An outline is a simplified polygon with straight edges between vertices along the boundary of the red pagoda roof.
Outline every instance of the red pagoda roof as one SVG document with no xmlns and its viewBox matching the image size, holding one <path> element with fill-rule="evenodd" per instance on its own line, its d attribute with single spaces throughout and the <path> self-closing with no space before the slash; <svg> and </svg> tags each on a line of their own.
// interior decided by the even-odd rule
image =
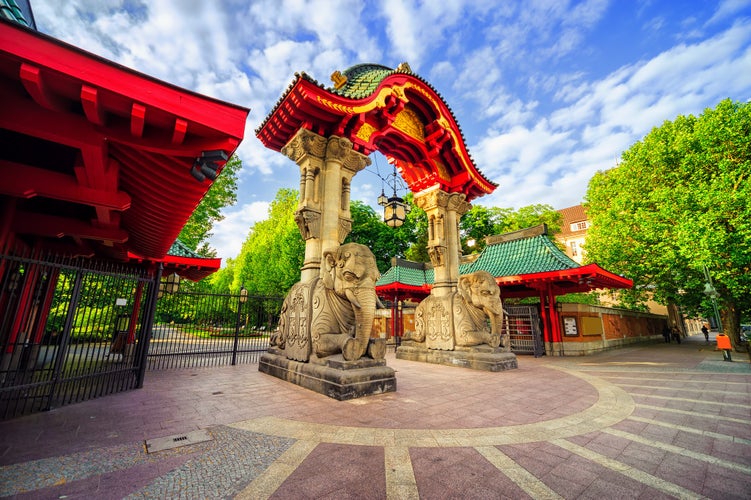
<svg viewBox="0 0 751 500">
<path fill-rule="evenodd" d="M 442 98 L 429 84 L 411 72 L 407 64 L 402 64 L 395 70 L 380 65 L 362 64 L 331 76 L 338 83 L 332 88 L 326 88 L 304 73 L 297 74 L 294 80 L 256 132 L 263 145 L 279 152 L 300 129 L 304 128 L 325 137 L 334 135 L 347 138 L 352 141 L 356 150 L 367 156 L 377 150 L 396 166 L 405 181 L 414 193 L 437 185 L 446 192 L 464 192 L 469 200 L 492 192 L 497 185 L 483 176 L 468 153 L 461 131 L 451 111 Z"/>
<path fill-rule="evenodd" d="M 152 78 L 15 23 L 2 20 L 0 24 L 0 135 L 3 149 L 0 153 L 0 205 L 10 220 L 5 228 L 0 225 L 0 250 L 11 243 L 50 248 L 71 255 L 95 256 L 125 261 L 130 258 L 163 260 L 188 218 L 211 185 L 210 176 L 200 182 L 190 173 L 193 166 L 209 165 L 204 153 L 217 159 L 212 166 L 219 172 L 243 138 L 248 109 L 213 99 Z"/>
</svg>

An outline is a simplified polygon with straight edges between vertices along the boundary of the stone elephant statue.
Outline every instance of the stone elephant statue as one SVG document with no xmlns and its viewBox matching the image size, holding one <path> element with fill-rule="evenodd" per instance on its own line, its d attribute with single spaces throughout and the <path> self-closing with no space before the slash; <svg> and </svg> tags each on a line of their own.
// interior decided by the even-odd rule
<svg viewBox="0 0 751 500">
<path fill-rule="evenodd" d="M 453 350 L 457 347 L 470 347 L 485 344 L 492 348 L 504 347 L 507 352 L 511 348 L 506 335 L 502 337 L 503 311 L 499 288 L 491 274 L 485 271 L 478 271 L 473 273 L 460 276 L 457 291 L 441 297 L 430 295 L 418 305 L 415 315 L 415 331 L 406 339 L 425 344 L 428 349 Z"/>
<path fill-rule="evenodd" d="M 292 287 L 283 303 L 279 326 L 269 343 L 283 350 L 287 358 L 304 362 L 310 361 L 311 353 L 320 358 L 342 353 L 343 358 L 348 361 L 358 360 L 367 353 L 373 358 L 382 359 L 386 353 L 376 348 L 369 349 L 377 300 L 375 286 L 379 274 L 373 254 L 368 247 L 354 242 L 324 252 L 324 274 L 305 283 L 299 282 Z"/>
</svg>

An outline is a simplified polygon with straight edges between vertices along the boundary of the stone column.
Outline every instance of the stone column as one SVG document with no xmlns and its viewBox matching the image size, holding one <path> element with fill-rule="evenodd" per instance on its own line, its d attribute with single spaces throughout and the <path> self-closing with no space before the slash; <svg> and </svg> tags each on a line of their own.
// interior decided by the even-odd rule
<svg viewBox="0 0 751 500">
<path fill-rule="evenodd" d="M 434 284 L 431 294 L 438 297 L 445 296 L 456 290 L 459 274 L 459 265 L 461 254 L 461 249 L 459 233 L 459 221 L 461 216 L 468 211 L 471 206 L 466 200 L 465 193 L 447 193 L 436 186 L 415 194 L 415 203 L 425 211 L 428 219 L 428 250 L 434 269 Z"/>
<path fill-rule="evenodd" d="M 352 143 L 348 139 L 335 136 L 327 138 L 301 128 L 296 135 L 283 147 L 281 152 L 297 163 L 300 169 L 300 196 L 295 218 L 306 245 L 304 262 L 301 271 L 301 281 L 305 282 L 319 276 L 323 251 L 332 248 L 338 247 L 351 230 L 351 216 L 349 208 L 351 178 L 371 162 L 369 158 L 353 150 Z"/>
</svg>

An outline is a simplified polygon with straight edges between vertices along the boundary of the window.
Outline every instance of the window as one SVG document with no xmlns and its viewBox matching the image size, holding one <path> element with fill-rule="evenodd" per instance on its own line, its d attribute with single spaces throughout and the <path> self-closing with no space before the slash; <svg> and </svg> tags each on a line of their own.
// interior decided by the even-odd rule
<svg viewBox="0 0 751 500">
<path fill-rule="evenodd" d="M 578 246 L 576 241 L 572 241 L 570 244 L 571 248 L 571 253 L 574 257 L 578 255 Z"/>
<path fill-rule="evenodd" d="M 589 221 L 584 220 L 586 221 L 581 221 L 573 223 L 570 224 L 570 230 L 573 231 L 579 231 L 588 229 L 589 225 Z"/>
</svg>

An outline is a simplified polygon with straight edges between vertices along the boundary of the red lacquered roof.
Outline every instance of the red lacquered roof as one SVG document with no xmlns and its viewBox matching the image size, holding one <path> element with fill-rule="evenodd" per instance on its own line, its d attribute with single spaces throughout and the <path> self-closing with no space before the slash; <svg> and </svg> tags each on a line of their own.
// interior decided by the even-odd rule
<svg viewBox="0 0 751 500">
<path fill-rule="evenodd" d="M 9 231 L 0 236 L 7 239 L 9 234 L 28 245 L 53 247 L 66 253 L 127 260 L 131 256 L 153 260 L 163 259 L 190 215 L 210 187 L 211 180 L 197 181 L 189 171 L 202 152 L 222 150 L 229 158 L 243 139 L 248 109 L 207 97 L 152 78 L 15 23 L 0 20 L 0 145 L 0 202 L 12 215 Z"/>
</svg>

